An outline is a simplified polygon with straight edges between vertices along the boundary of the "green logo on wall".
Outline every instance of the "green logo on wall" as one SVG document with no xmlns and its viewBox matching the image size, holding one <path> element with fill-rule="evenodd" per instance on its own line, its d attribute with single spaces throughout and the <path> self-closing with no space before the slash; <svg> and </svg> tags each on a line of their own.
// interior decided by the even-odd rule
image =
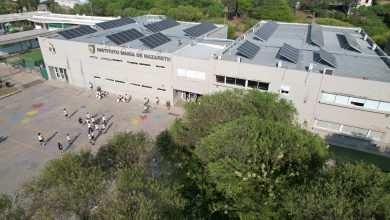
<svg viewBox="0 0 390 220">
<path fill-rule="evenodd" d="M 95 52 L 95 45 L 90 44 L 89 46 L 88 44 L 88 48 L 91 54 L 94 54 Z"/>
</svg>

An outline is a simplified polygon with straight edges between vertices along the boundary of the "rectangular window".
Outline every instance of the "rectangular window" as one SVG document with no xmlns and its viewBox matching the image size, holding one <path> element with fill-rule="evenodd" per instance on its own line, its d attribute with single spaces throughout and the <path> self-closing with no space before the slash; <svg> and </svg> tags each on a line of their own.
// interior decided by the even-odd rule
<svg viewBox="0 0 390 220">
<path fill-rule="evenodd" d="M 259 82 L 258 85 L 258 89 L 268 91 L 269 87 L 269 83 L 267 83 Z"/>
<path fill-rule="evenodd" d="M 94 59 L 98 59 L 98 57 L 94 56 L 89 56 L 89 57 Z"/>
<path fill-rule="evenodd" d="M 361 137 L 366 137 L 368 133 L 368 129 L 356 128 L 355 129 L 353 133 L 353 135 Z"/>
<path fill-rule="evenodd" d="M 347 96 L 337 95 L 335 101 L 335 103 L 339 104 L 343 104 L 347 105 L 349 100 L 349 97 Z"/>
<path fill-rule="evenodd" d="M 327 122 L 319 120 L 316 121 L 316 126 L 322 128 L 327 128 Z"/>
<path fill-rule="evenodd" d="M 111 60 L 112 59 L 108 58 L 101 57 L 102 60 L 111 61 Z"/>
<path fill-rule="evenodd" d="M 124 62 L 122 60 L 114 59 L 112 59 L 112 61 L 120 62 Z"/>
<path fill-rule="evenodd" d="M 382 136 L 383 136 L 383 132 L 376 131 L 370 130 L 367 137 L 371 139 L 377 140 L 381 140 Z"/>
<path fill-rule="evenodd" d="M 129 84 L 136 86 L 140 86 L 140 84 L 132 83 Z"/>
<path fill-rule="evenodd" d="M 351 105 L 360 107 L 364 106 L 365 100 L 365 99 L 358 98 L 352 97 L 350 97 L 349 102 Z"/>
<path fill-rule="evenodd" d="M 239 86 L 245 87 L 246 80 L 242 79 L 236 78 L 236 85 Z"/>
<path fill-rule="evenodd" d="M 258 88 L 258 83 L 259 82 L 255 81 L 248 80 L 248 85 L 246 86 L 253 88 Z"/>
<path fill-rule="evenodd" d="M 139 65 L 148 66 L 152 66 L 149 64 L 143 63 L 139 63 Z"/>
<path fill-rule="evenodd" d="M 378 110 L 386 111 L 390 111 L 390 103 L 384 102 L 380 102 L 380 104 L 378 108 Z"/>
<path fill-rule="evenodd" d="M 374 110 L 378 109 L 379 103 L 381 102 L 372 100 L 366 100 L 364 104 L 364 108 L 374 109 Z"/>
<path fill-rule="evenodd" d="M 145 85 L 141 85 L 142 87 L 151 89 L 153 87 Z"/>
<path fill-rule="evenodd" d="M 102 77 L 94 76 L 94 78 L 100 79 Z"/>
<path fill-rule="evenodd" d="M 114 81 L 114 79 L 112 79 L 106 78 L 106 80 L 110 81 Z"/>
<path fill-rule="evenodd" d="M 225 77 L 224 76 L 216 75 L 216 81 L 219 83 L 225 83 Z"/>
<path fill-rule="evenodd" d="M 115 80 L 115 82 L 122 83 L 126 83 L 123 81 Z"/>
<path fill-rule="evenodd" d="M 341 132 L 348 134 L 353 134 L 354 130 L 354 128 L 350 126 L 344 125 L 343 125 L 341 129 Z"/>
<path fill-rule="evenodd" d="M 127 63 L 138 65 L 138 63 L 137 62 L 127 61 Z"/>
<path fill-rule="evenodd" d="M 323 93 L 322 95 L 322 99 L 321 100 L 325 102 L 333 102 L 331 103 L 335 102 L 336 96 L 337 95 L 327 93 Z"/>
<path fill-rule="evenodd" d="M 341 125 L 340 124 L 328 122 L 328 126 L 326 127 L 330 130 L 337 131 L 339 131 Z"/>
<path fill-rule="evenodd" d="M 186 70 L 182 69 L 177 69 L 177 71 L 176 76 L 185 77 L 186 77 Z"/>
<path fill-rule="evenodd" d="M 156 65 L 157 68 L 165 68 L 165 66 L 162 66 Z"/>
<path fill-rule="evenodd" d="M 235 78 L 230 77 L 226 77 L 226 84 L 230 84 L 235 85 Z"/>
<path fill-rule="evenodd" d="M 166 91 L 166 89 L 161 88 L 157 88 L 157 90 L 164 91 Z"/>
</svg>

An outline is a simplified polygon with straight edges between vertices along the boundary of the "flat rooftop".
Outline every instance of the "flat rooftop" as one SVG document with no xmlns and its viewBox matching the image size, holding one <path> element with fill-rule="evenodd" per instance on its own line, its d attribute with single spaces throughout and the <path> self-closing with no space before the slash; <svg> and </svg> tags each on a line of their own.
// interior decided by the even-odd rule
<svg viewBox="0 0 390 220">
<path fill-rule="evenodd" d="M 110 35 L 134 28 L 146 36 L 152 35 L 154 33 L 148 30 L 144 25 L 160 21 L 165 20 L 165 16 L 148 15 L 132 18 L 137 22 L 105 30 L 97 26 L 93 26 L 98 32 L 66 40 L 62 35 L 57 34 L 50 36 L 50 38 L 71 41 L 113 46 L 138 49 L 143 50 L 147 50 L 170 53 L 173 53 L 191 45 L 194 46 L 194 43 L 212 44 L 219 45 L 224 45 L 217 49 L 214 47 L 202 47 L 203 49 L 210 48 L 209 50 L 203 51 L 197 49 L 196 51 L 201 51 L 201 54 L 194 54 L 195 57 L 202 58 L 207 57 L 209 59 L 211 54 L 219 52 L 227 45 L 232 43 L 233 41 L 225 39 L 219 39 L 207 38 L 208 35 L 219 31 L 226 27 L 219 25 L 214 29 L 201 36 L 194 38 L 192 38 L 186 34 L 183 30 L 197 25 L 200 23 L 184 22 L 179 22 L 179 25 L 160 31 L 164 35 L 170 38 L 172 40 L 152 49 L 151 49 L 146 46 L 138 39 L 119 45 L 116 44 L 106 37 Z M 185 54 L 190 55 L 190 53 L 181 52 Z"/>
<path fill-rule="evenodd" d="M 263 41 L 255 37 L 255 33 L 263 26 L 265 22 L 261 25 L 257 25 L 245 34 L 245 40 L 242 36 L 220 54 L 221 60 L 237 61 L 237 57 L 241 57 L 241 62 L 266 66 L 275 67 L 280 59 L 282 62 L 282 68 L 306 71 L 311 63 L 315 64 L 311 72 L 318 73 L 322 73 L 325 68 L 334 69 L 333 75 L 347 77 L 379 81 L 390 82 L 390 69 L 389 65 L 390 61 L 390 57 L 384 57 L 381 49 L 371 50 L 372 47 L 368 41 L 364 39 L 362 34 L 358 33 L 358 28 L 350 28 L 322 26 L 324 43 L 323 49 L 335 57 L 337 63 L 337 67 L 333 67 L 319 58 L 320 47 L 312 43 L 310 39 L 310 24 L 279 23 L 276 29 L 268 40 Z M 286 43 L 299 50 L 299 58 L 297 63 L 292 62 L 284 57 L 279 55 L 279 50 Z M 236 50 L 247 40 L 261 48 L 255 56 L 251 59 L 244 56 Z M 346 33 L 350 34 L 361 48 L 361 53 L 350 48 L 346 49 L 339 40 L 339 36 Z M 387 59 L 387 64 L 384 60 Z"/>
</svg>

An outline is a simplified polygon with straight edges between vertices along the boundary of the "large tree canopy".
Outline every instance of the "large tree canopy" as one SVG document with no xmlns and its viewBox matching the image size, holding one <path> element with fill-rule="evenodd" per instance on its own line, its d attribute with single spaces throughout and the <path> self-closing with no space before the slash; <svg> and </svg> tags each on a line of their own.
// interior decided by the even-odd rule
<svg viewBox="0 0 390 220">
<path fill-rule="evenodd" d="M 204 96 L 200 99 L 200 103 L 188 103 L 185 107 L 185 113 L 182 119 L 177 120 L 171 129 L 174 141 L 181 146 L 194 146 L 197 142 L 200 139 L 209 133 L 214 126 L 247 115 L 253 115 L 260 118 L 265 118 L 279 122 L 292 123 L 297 115 L 297 111 L 290 101 L 281 98 L 276 94 L 262 92 L 258 90 L 228 90 Z"/>
</svg>

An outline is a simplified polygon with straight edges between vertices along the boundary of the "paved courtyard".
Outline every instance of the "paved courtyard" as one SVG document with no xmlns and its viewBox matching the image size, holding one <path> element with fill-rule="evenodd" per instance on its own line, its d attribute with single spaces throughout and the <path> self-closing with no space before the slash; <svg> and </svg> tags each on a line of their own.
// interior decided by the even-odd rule
<svg viewBox="0 0 390 220">
<path fill-rule="evenodd" d="M 0 193 L 11 193 L 18 189 L 24 182 L 37 174 L 47 161 L 61 156 L 56 145 L 59 140 L 67 151 L 78 152 L 82 149 L 91 148 L 94 152 L 118 131 L 138 131 L 143 130 L 154 136 L 169 126 L 177 116 L 178 109 L 167 110 L 164 105 L 156 106 L 151 99 L 151 113 L 142 115 L 143 105 L 143 100 L 132 100 L 128 103 L 116 103 L 116 95 L 112 94 L 100 100 L 95 100 L 95 92 L 70 86 L 60 82 L 50 81 L 44 81 L 28 74 L 20 73 L 18 78 L 22 79 L 31 78 L 20 86 L 24 91 L 0 100 Z M 107 133 L 97 136 L 96 145 L 89 144 L 86 125 L 82 126 L 77 122 L 80 115 L 84 121 L 87 112 L 100 118 L 103 113 L 108 118 Z M 43 134 L 47 142 L 46 146 L 39 145 L 37 138 L 38 131 Z M 74 141 L 69 147 L 66 139 L 68 132 Z M 67 109 L 70 116 L 69 120 L 64 119 L 63 108 Z"/>
</svg>

